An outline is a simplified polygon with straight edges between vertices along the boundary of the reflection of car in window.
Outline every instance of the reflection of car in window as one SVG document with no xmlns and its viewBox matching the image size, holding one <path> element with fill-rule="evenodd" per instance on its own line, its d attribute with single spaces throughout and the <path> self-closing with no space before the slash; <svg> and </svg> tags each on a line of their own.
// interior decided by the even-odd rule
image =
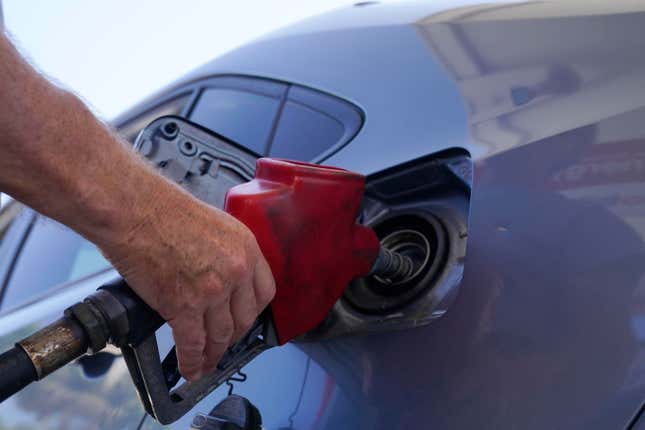
<svg viewBox="0 0 645 430">
<path fill-rule="evenodd" d="M 273 157 L 294 159 L 306 161 L 319 160 L 337 150 L 352 139 L 358 131 L 362 123 L 362 117 L 358 108 L 343 100 L 320 92 L 293 85 L 289 89 L 281 113 L 279 122 L 268 154 Z"/>
<path fill-rule="evenodd" d="M 109 263 L 104 259 L 96 247 L 74 232 L 50 219 L 38 215 L 32 224 L 30 233 L 25 240 L 15 261 L 2 298 L 2 310 L 6 311 L 39 296 L 48 290 L 63 283 L 76 280 L 109 267 Z"/>
<path fill-rule="evenodd" d="M 17 214 L 21 211 L 21 204 L 15 201 L 10 201 L 0 208 L 0 244 L 4 236 L 8 230 Z"/>
<path fill-rule="evenodd" d="M 223 77 L 213 79 L 207 82 L 208 86 L 201 92 L 189 118 L 193 121 L 229 138 L 260 155 L 307 161 L 318 160 L 329 155 L 351 140 L 357 133 L 362 123 L 362 115 L 357 107 L 337 97 L 297 85 L 247 77 Z"/>
<path fill-rule="evenodd" d="M 264 80 L 245 78 L 223 78 L 213 80 L 213 86 L 202 90 L 189 118 L 193 121 L 230 139 L 260 155 L 265 154 L 280 108 L 285 85 Z"/>
</svg>

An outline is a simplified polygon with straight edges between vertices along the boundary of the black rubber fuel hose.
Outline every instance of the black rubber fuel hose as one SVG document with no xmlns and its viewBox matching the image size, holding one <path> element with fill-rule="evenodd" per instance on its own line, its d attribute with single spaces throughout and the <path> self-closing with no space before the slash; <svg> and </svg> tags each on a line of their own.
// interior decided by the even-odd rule
<svg viewBox="0 0 645 430">
<path fill-rule="evenodd" d="M 36 370 L 27 354 L 20 347 L 15 347 L 0 355 L 0 403 L 19 391 L 31 383 L 37 380 L 37 375 Z"/>
</svg>

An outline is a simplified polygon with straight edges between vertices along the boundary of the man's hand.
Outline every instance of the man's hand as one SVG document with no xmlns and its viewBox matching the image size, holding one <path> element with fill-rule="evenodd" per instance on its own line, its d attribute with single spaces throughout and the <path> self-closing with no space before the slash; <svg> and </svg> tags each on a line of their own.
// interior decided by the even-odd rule
<svg viewBox="0 0 645 430">
<path fill-rule="evenodd" d="M 275 289 L 270 269 L 260 251 L 253 235 L 244 225 L 227 214 L 212 208 L 181 192 L 163 192 L 163 203 L 144 211 L 137 225 L 122 238 L 116 238 L 101 248 L 134 290 L 169 323 L 173 331 L 182 375 L 189 380 L 197 379 L 202 375 L 212 372 L 227 347 L 246 333 L 258 315 L 273 297 Z"/>
<path fill-rule="evenodd" d="M 245 226 L 226 213 L 212 208 L 181 192 L 158 193 L 164 197 L 161 205 L 151 208 L 131 231 L 101 248 L 108 258 L 136 292 L 170 324 L 176 344 L 181 374 L 187 379 L 193 380 L 213 371 L 226 348 L 245 333 L 273 297 L 275 288 L 270 269 L 261 253 L 253 235 Z"/>
<path fill-rule="evenodd" d="M 173 330 L 182 375 L 188 379 L 196 379 L 213 369 L 227 346 L 245 332 L 274 295 L 274 282 L 269 268 L 249 230 L 227 214 L 202 203 L 156 173 L 116 135 L 96 119 L 77 97 L 52 85 L 25 62 L 0 31 L 0 189 L 44 214 L 69 226 L 97 245 L 143 299 L 169 321 Z"/>
</svg>

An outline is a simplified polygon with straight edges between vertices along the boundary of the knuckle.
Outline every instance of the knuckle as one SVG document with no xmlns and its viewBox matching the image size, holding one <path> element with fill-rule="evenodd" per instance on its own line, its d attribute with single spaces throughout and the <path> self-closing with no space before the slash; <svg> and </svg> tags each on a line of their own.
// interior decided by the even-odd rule
<svg viewBox="0 0 645 430">
<path fill-rule="evenodd" d="M 184 294 L 180 299 L 176 300 L 181 304 L 176 311 L 178 316 L 182 318 L 190 318 L 190 316 L 194 316 L 199 315 L 203 307 L 202 301 L 198 294 L 192 292 L 189 294 Z"/>
<path fill-rule="evenodd" d="M 205 282 L 203 286 L 203 291 L 209 296 L 220 296 L 226 293 L 226 286 L 221 280 L 219 276 L 214 273 L 212 277 L 211 275 Z"/>
<path fill-rule="evenodd" d="M 249 271 L 249 264 L 248 260 L 244 254 L 240 253 L 231 257 L 229 264 L 229 268 L 231 275 L 233 279 L 238 280 L 242 279 L 248 275 Z"/>
</svg>

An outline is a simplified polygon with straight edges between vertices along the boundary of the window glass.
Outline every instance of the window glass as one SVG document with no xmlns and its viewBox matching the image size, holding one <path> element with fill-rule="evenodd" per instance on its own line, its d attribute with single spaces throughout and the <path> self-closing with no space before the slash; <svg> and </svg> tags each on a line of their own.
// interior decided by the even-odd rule
<svg viewBox="0 0 645 430">
<path fill-rule="evenodd" d="M 281 157 L 304 161 L 309 161 L 339 141 L 344 134 L 345 129 L 342 123 L 336 119 L 324 113 L 315 110 L 307 106 L 290 101 L 287 101 L 284 106 L 271 148 L 270 155 L 274 157 Z"/>
<path fill-rule="evenodd" d="M 8 284 L 8 288 L 3 299 L 2 309 L 6 310 L 15 307 L 57 285 L 84 277 L 110 266 L 96 247 L 77 234 L 60 224 L 44 217 L 38 217 L 35 222 L 30 233 L 27 238 L 17 259 Z"/>
<path fill-rule="evenodd" d="M 363 119 L 359 109 L 350 103 L 335 96 L 315 90 L 295 85 L 291 85 L 288 90 L 287 99 L 284 104 L 269 152 L 270 156 L 317 162 L 352 139 L 360 128 Z"/>
<path fill-rule="evenodd" d="M 190 117 L 191 120 L 205 127 L 226 137 L 258 154 L 263 155 L 277 113 L 280 105 L 280 98 L 237 89 L 221 88 L 210 88 L 203 91 Z"/>
</svg>

